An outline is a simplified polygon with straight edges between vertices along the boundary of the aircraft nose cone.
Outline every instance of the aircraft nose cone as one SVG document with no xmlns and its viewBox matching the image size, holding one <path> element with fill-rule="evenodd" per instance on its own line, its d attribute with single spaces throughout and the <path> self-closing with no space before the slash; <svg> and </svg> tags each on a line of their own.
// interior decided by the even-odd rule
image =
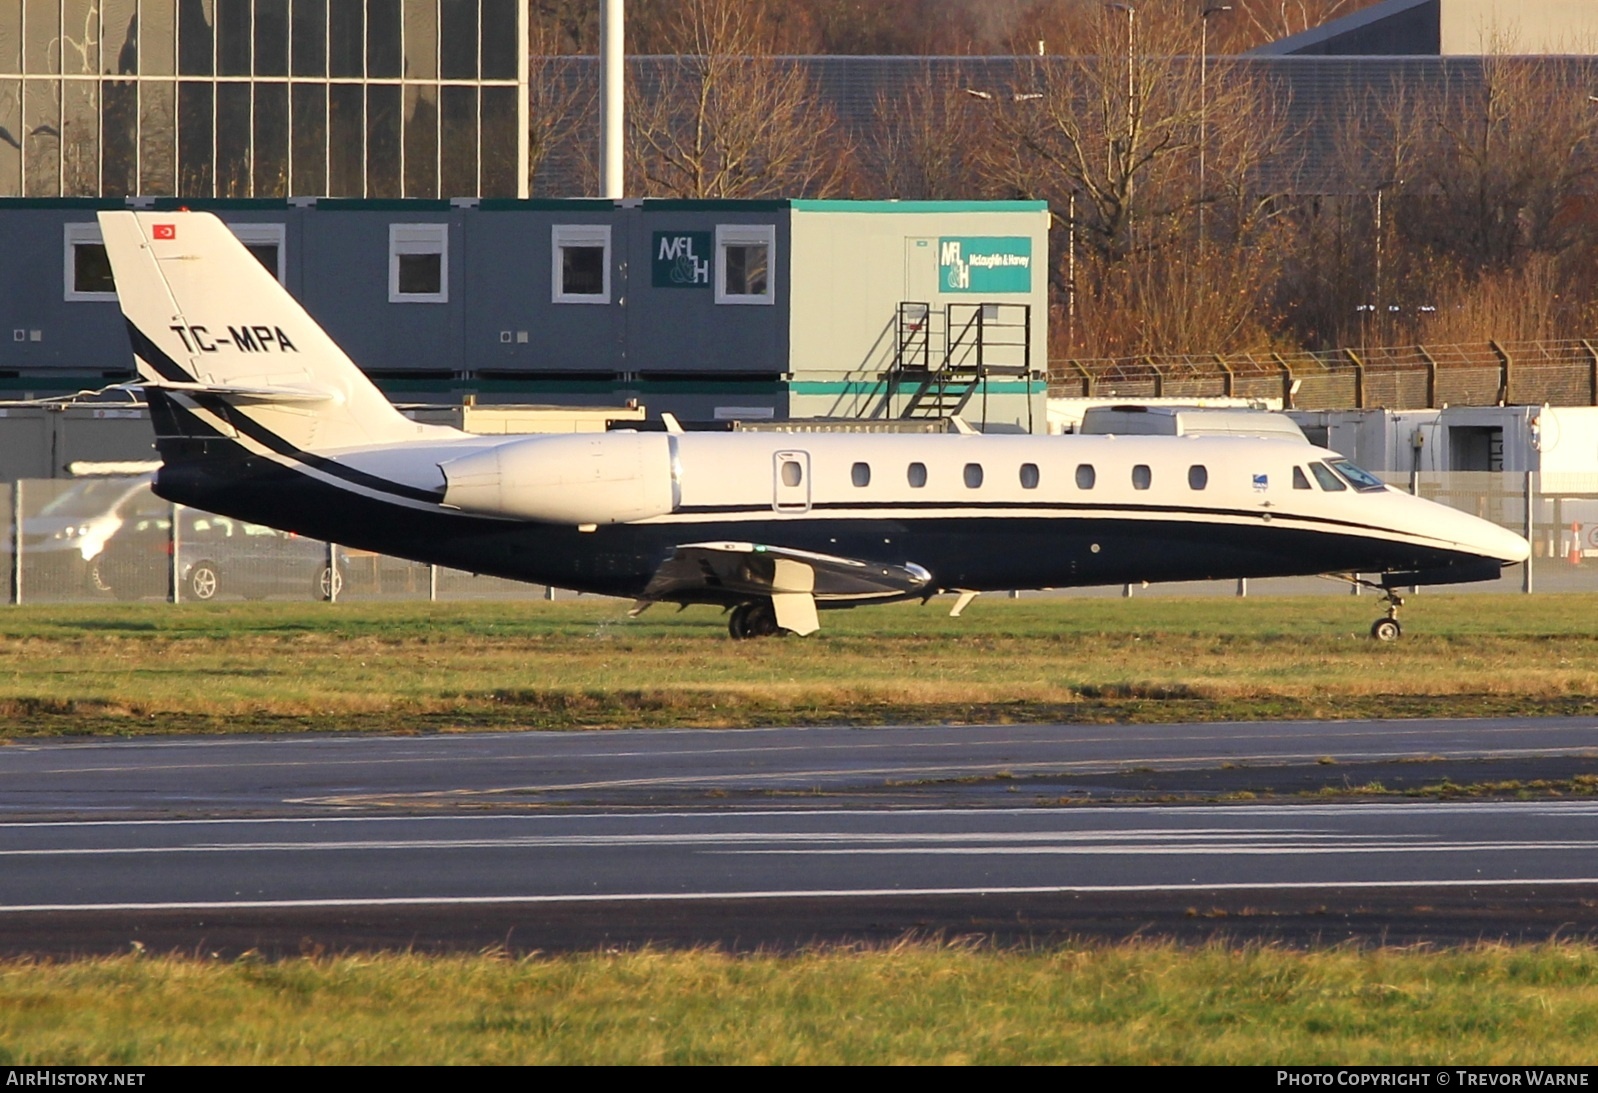
<svg viewBox="0 0 1598 1093">
<path fill-rule="evenodd" d="M 1493 555 L 1508 563 L 1524 562 L 1530 557 L 1531 549 L 1529 541 L 1519 534 L 1493 525 L 1494 530 L 1497 534 L 1493 537 L 1495 541 L 1494 550 L 1500 552 Z"/>
<path fill-rule="evenodd" d="M 1458 513 L 1462 520 L 1453 537 L 1473 553 L 1508 564 L 1524 562 L 1529 558 L 1531 550 L 1529 542 L 1519 534 L 1486 520 L 1464 513 Z"/>
</svg>

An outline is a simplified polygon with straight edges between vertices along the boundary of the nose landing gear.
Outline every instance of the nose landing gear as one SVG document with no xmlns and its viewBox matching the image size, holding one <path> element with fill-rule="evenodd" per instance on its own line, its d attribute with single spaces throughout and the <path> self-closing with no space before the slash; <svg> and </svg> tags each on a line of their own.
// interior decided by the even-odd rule
<svg viewBox="0 0 1598 1093">
<path fill-rule="evenodd" d="M 1397 611 L 1405 603 L 1393 588 L 1385 588 L 1383 599 L 1387 606 L 1385 616 L 1375 621 L 1370 628 L 1371 638 L 1384 642 L 1397 641 L 1403 632 L 1397 617 Z"/>
<path fill-rule="evenodd" d="M 1373 639 L 1384 642 L 1392 642 L 1398 640 L 1402 633 L 1400 623 L 1393 614 L 1394 607 L 1390 607 L 1388 616 L 1375 620 L 1370 629 L 1370 634 Z"/>
<path fill-rule="evenodd" d="M 1364 579 L 1354 574 L 1339 574 L 1334 577 L 1358 588 L 1367 588 L 1381 593 L 1381 600 L 1386 606 L 1385 616 L 1374 621 L 1369 630 L 1370 638 L 1383 643 L 1398 641 L 1402 634 L 1402 628 L 1398 619 L 1398 609 L 1403 606 L 1404 600 L 1398 594 L 1395 588 L 1384 586 Z"/>
</svg>

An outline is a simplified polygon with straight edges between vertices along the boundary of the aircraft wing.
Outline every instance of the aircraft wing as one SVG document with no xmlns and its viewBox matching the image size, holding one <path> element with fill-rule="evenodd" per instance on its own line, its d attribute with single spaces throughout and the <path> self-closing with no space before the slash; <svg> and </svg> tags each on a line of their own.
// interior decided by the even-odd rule
<svg viewBox="0 0 1598 1093">
<path fill-rule="evenodd" d="M 733 604 L 754 598 L 771 598 L 781 627 L 804 635 L 817 629 L 816 602 L 849 603 L 901 598 L 931 592 L 932 574 L 914 563 L 888 564 L 748 542 L 707 542 L 678 545 L 670 558 L 659 567 L 640 598 L 635 614 L 654 602 L 707 602 Z"/>
</svg>

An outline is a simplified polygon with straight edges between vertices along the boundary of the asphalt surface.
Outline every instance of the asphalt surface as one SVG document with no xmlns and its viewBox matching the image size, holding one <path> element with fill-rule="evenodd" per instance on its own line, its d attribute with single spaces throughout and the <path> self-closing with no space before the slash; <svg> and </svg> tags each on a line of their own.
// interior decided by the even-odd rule
<svg viewBox="0 0 1598 1093">
<path fill-rule="evenodd" d="M 718 944 L 740 949 L 950 935 L 1024 944 L 1146 935 L 1288 943 L 1468 941 L 1598 935 L 1598 799 L 1579 790 L 1598 769 L 1598 721 L 1589 718 L 1134 726 L 903 727 L 366 737 L 158 738 L 27 743 L 0 747 L 0 954 L 61 955 L 145 949 L 281 953 L 379 948 L 544 950 L 644 944 Z M 1373 781 L 1386 788 L 1501 783 L 1476 800 L 1406 799 L 1372 791 Z"/>
</svg>

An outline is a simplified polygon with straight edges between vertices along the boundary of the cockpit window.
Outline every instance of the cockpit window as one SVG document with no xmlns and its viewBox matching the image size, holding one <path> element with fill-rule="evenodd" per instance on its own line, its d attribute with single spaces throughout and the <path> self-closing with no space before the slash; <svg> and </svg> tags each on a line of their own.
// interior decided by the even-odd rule
<svg viewBox="0 0 1598 1093">
<path fill-rule="evenodd" d="M 1307 477 L 1301 467 L 1293 466 L 1293 489 L 1309 490 L 1311 487 Z"/>
<path fill-rule="evenodd" d="M 1344 459 L 1330 462 L 1330 466 L 1360 492 L 1374 492 L 1386 490 L 1386 485 L 1373 475 L 1348 460 Z"/>
<path fill-rule="evenodd" d="M 1319 462 L 1310 463 L 1310 470 L 1323 490 L 1334 492 L 1347 490 L 1347 485 L 1331 469 L 1324 464 Z"/>
</svg>

